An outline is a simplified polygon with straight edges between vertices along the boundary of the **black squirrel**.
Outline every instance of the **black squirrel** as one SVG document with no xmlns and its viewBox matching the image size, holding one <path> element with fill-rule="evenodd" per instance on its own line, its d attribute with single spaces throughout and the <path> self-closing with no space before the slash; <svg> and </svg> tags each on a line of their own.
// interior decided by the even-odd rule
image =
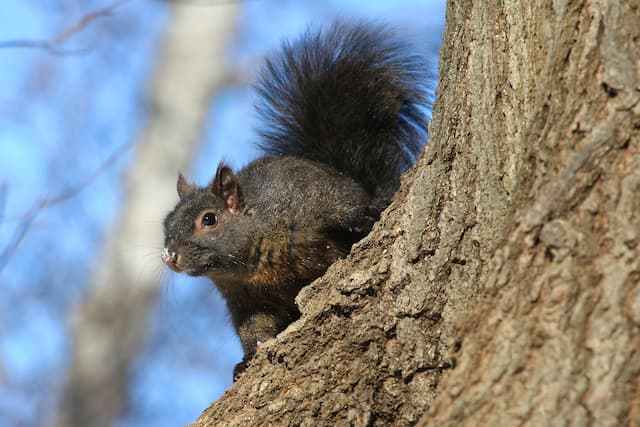
<svg viewBox="0 0 640 427">
<path fill-rule="evenodd" d="M 190 186 L 180 174 L 177 185 L 180 201 L 164 221 L 165 243 L 162 259 L 174 271 L 211 278 L 225 298 L 244 351 L 244 359 L 234 368 L 234 380 L 245 370 L 259 343 L 275 336 L 300 315 L 294 300 L 300 289 L 322 274 L 335 261 L 348 253 L 352 245 L 367 234 L 398 187 L 401 173 L 413 163 L 426 140 L 427 132 L 426 109 L 428 105 L 425 65 L 420 56 L 414 55 L 387 27 L 363 23 L 335 23 L 328 31 L 307 32 L 295 43 L 284 42 L 280 54 L 267 59 L 257 84 L 260 100 L 257 107 L 262 123 L 260 146 L 265 154 L 235 173 L 226 164 L 220 164 L 211 183 L 204 187 Z"/>
</svg>

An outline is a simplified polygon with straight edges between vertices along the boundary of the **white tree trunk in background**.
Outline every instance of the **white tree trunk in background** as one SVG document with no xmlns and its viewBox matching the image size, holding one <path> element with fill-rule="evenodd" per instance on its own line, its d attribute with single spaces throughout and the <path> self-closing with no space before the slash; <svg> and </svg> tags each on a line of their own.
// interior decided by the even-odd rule
<svg viewBox="0 0 640 427">
<path fill-rule="evenodd" d="M 149 96 L 150 111 L 137 142 L 137 156 L 126 178 L 126 195 L 119 221 L 108 235 L 87 298 L 78 309 L 72 325 L 73 345 L 69 376 L 62 396 L 56 425 L 62 427 L 110 426 L 120 414 L 127 401 L 127 385 L 130 366 L 140 350 L 147 328 L 147 318 L 159 293 L 160 251 L 163 239 L 161 223 L 164 215 L 176 202 L 175 185 L 177 171 L 188 169 L 194 153 L 200 141 L 212 94 L 227 82 L 229 73 L 224 60 L 228 40 L 234 31 L 236 7 L 233 3 L 206 7 L 175 4 L 173 8 L 168 29 L 161 44 Z"/>
</svg>

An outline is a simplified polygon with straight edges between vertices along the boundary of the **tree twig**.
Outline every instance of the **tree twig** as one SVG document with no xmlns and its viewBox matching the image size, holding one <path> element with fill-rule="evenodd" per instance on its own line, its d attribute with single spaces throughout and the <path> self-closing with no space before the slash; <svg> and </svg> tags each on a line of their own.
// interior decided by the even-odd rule
<svg viewBox="0 0 640 427">
<path fill-rule="evenodd" d="M 12 238 L 4 249 L 0 254 L 0 271 L 5 267 L 12 254 L 14 253 L 27 234 L 29 230 L 39 213 L 46 209 L 51 208 L 74 197 L 95 180 L 99 176 L 110 167 L 122 156 L 135 145 L 133 141 L 122 146 L 113 153 L 91 174 L 75 185 L 70 187 L 51 197 L 42 197 L 29 209 L 24 213 L 19 215 L 7 216 L 0 209 L 0 224 L 15 220 L 20 221 Z M 6 185 L 3 184 L 0 188 L 0 207 L 4 207 L 4 199 L 6 195 Z"/>
<path fill-rule="evenodd" d="M 115 151 L 92 173 L 76 184 L 51 197 L 43 197 L 39 198 L 32 208 L 21 214 L 16 214 L 4 217 L 4 222 L 11 221 L 21 220 L 33 214 L 39 210 L 52 207 L 63 202 L 68 200 L 76 195 L 90 184 L 130 149 L 135 145 L 133 141 L 123 145 Z M 1 223 L 3 218 L 0 218 Z"/>
<path fill-rule="evenodd" d="M 19 39 L 0 41 L 0 49 L 41 49 L 55 55 L 76 55 L 88 53 L 91 49 L 87 48 L 66 49 L 60 46 L 76 34 L 80 32 L 96 20 L 100 18 L 111 16 L 114 10 L 132 0 L 117 0 L 109 5 L 100 9 L 90 12 L 81 17 L 79 21 L 63 30 L 55 37 L 51 40 L 25 39 Z"/>
<path fill-rule="evenodd" d="M 119 7 L 131 0 L 119 0 L 99 10 L 96 10 L 86 14 L 75 24 L 62 31 L 54 40 L 54 44 L 63 44 L 71 37 L 85 28 L 95 20 L 99 18 L 111 16 L 112 12 Z"/>
</svg>

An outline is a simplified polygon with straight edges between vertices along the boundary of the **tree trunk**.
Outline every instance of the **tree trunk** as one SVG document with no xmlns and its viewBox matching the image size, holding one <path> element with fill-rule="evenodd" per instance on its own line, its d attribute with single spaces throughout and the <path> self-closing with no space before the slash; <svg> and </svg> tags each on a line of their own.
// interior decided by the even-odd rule
<svg viewBox="0 0 640 427">
<path fill-rule="evenodd" d="M 640 0 L 621 2 L 449 2 L 441 59 L 439 88 L 428 148 L 371 234 L 355 246 L 349 258 L 333 265 L 325 275 L 303 290 L 298 298 L 302 317 L 279 336 L 263 344 L 245 375 L 192 426 L 247 425 L 567 425 L 640 425 L 640 12 Z"/>
<path fill-rule="evenodd" d="M 524 161 L 518 169 L 514 196 L 515 220 L 509 226 L 503 242 L 487 261 L 488 273 L 480 282 L 482 299 L 469 314 L 458 320 L 454 335 L 456 368 L 442 378 L 436 403 L 422 425 L 588 425 L 609 426 L 640 425 L 640 12 L 639 0 L 616 2 L 575 1 L 544 6 L 540 3 L 508 2 L 502 11 L 490 4 L 477 8 L 453 2 L 448 12 L 459 23 L 454 27 L 449 23 L 448 34 L 457 33 L 456 40 L 448 36 L 443 53 L 443 74 L 457 85 L 467 86 L 466 73 L 486 82 L 492 92 L 481 95 L 482 100 L 491 99 L 505 113 L 501 121 L 521 130 L 518 139 L 504 144 L 503 136 L 481 132 L 475 139 L 498 138 L 499 143 Z M 488 52 L 491 78 L 485 71 L 473 68 L 475 52 Z M 470 46 L 460 53 L 459 46 Z"/>
<path fill-rule="evenodd" d="M 87 299 L 78 310 L 73 326 L 74 344 L 69 376 L 64 389 L 56 424 L 61 427 L 90 426 L 111 426 L 127 402 L 128 371 L 142 345 L 149 315 L 159 291 L 160 251 L 162 244 L 162 233 L 159 226 L 163 215 L 176 200 L 175 185 L 178 170 L 187 170 L 199 143 L 212 93 L 226 83 L 228 71 L 221 64 L 228 38 L 233 32 L 235 4 L 212 7 L 175 6 L 168 31 L 160 47 L 159 63 L 156 67 L 150 97 L 151 111 L 139 139 L 137 157 L 127 177 L 126 197 L 119 221 L 107 240 Z M 149 255 L 155 248 L 157 255 L 150 260 Z"/>
</svg>

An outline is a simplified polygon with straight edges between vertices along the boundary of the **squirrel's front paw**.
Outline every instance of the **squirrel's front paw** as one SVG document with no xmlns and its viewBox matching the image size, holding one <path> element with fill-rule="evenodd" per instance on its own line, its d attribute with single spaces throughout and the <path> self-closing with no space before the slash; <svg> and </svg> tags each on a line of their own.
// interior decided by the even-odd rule
<svg viewBox="0 0 640 427">
<path fill-rule="evenodd" d="M 233 382 L 235 382 L 243 376 L 246 370 L 250 365 L 251 358 L 244 357 L 242 361 L 235 365 L 233 372 Z"/>
<path fill-rule="evenodd" d="M 243 376 L 246 370 L 250 365 L 252 359 L 255 354 L 255 350 L 262 344 L 262 341 L 256 339 L 255 343 L 255 347 L 252 352 L 244 356 L 241 362 L 240 362 L 234 367 L 233 374 L 233 380 L 234 382 Z"/>
<path fill-rule="evenodd" d="M 242 360 L 244 361 L 239 362 L 234 368 L 233 373 L 233 382 L 236 382 L 244 374 L 246 370 L 249 365 L 248 361 Z"/>
</svg>

